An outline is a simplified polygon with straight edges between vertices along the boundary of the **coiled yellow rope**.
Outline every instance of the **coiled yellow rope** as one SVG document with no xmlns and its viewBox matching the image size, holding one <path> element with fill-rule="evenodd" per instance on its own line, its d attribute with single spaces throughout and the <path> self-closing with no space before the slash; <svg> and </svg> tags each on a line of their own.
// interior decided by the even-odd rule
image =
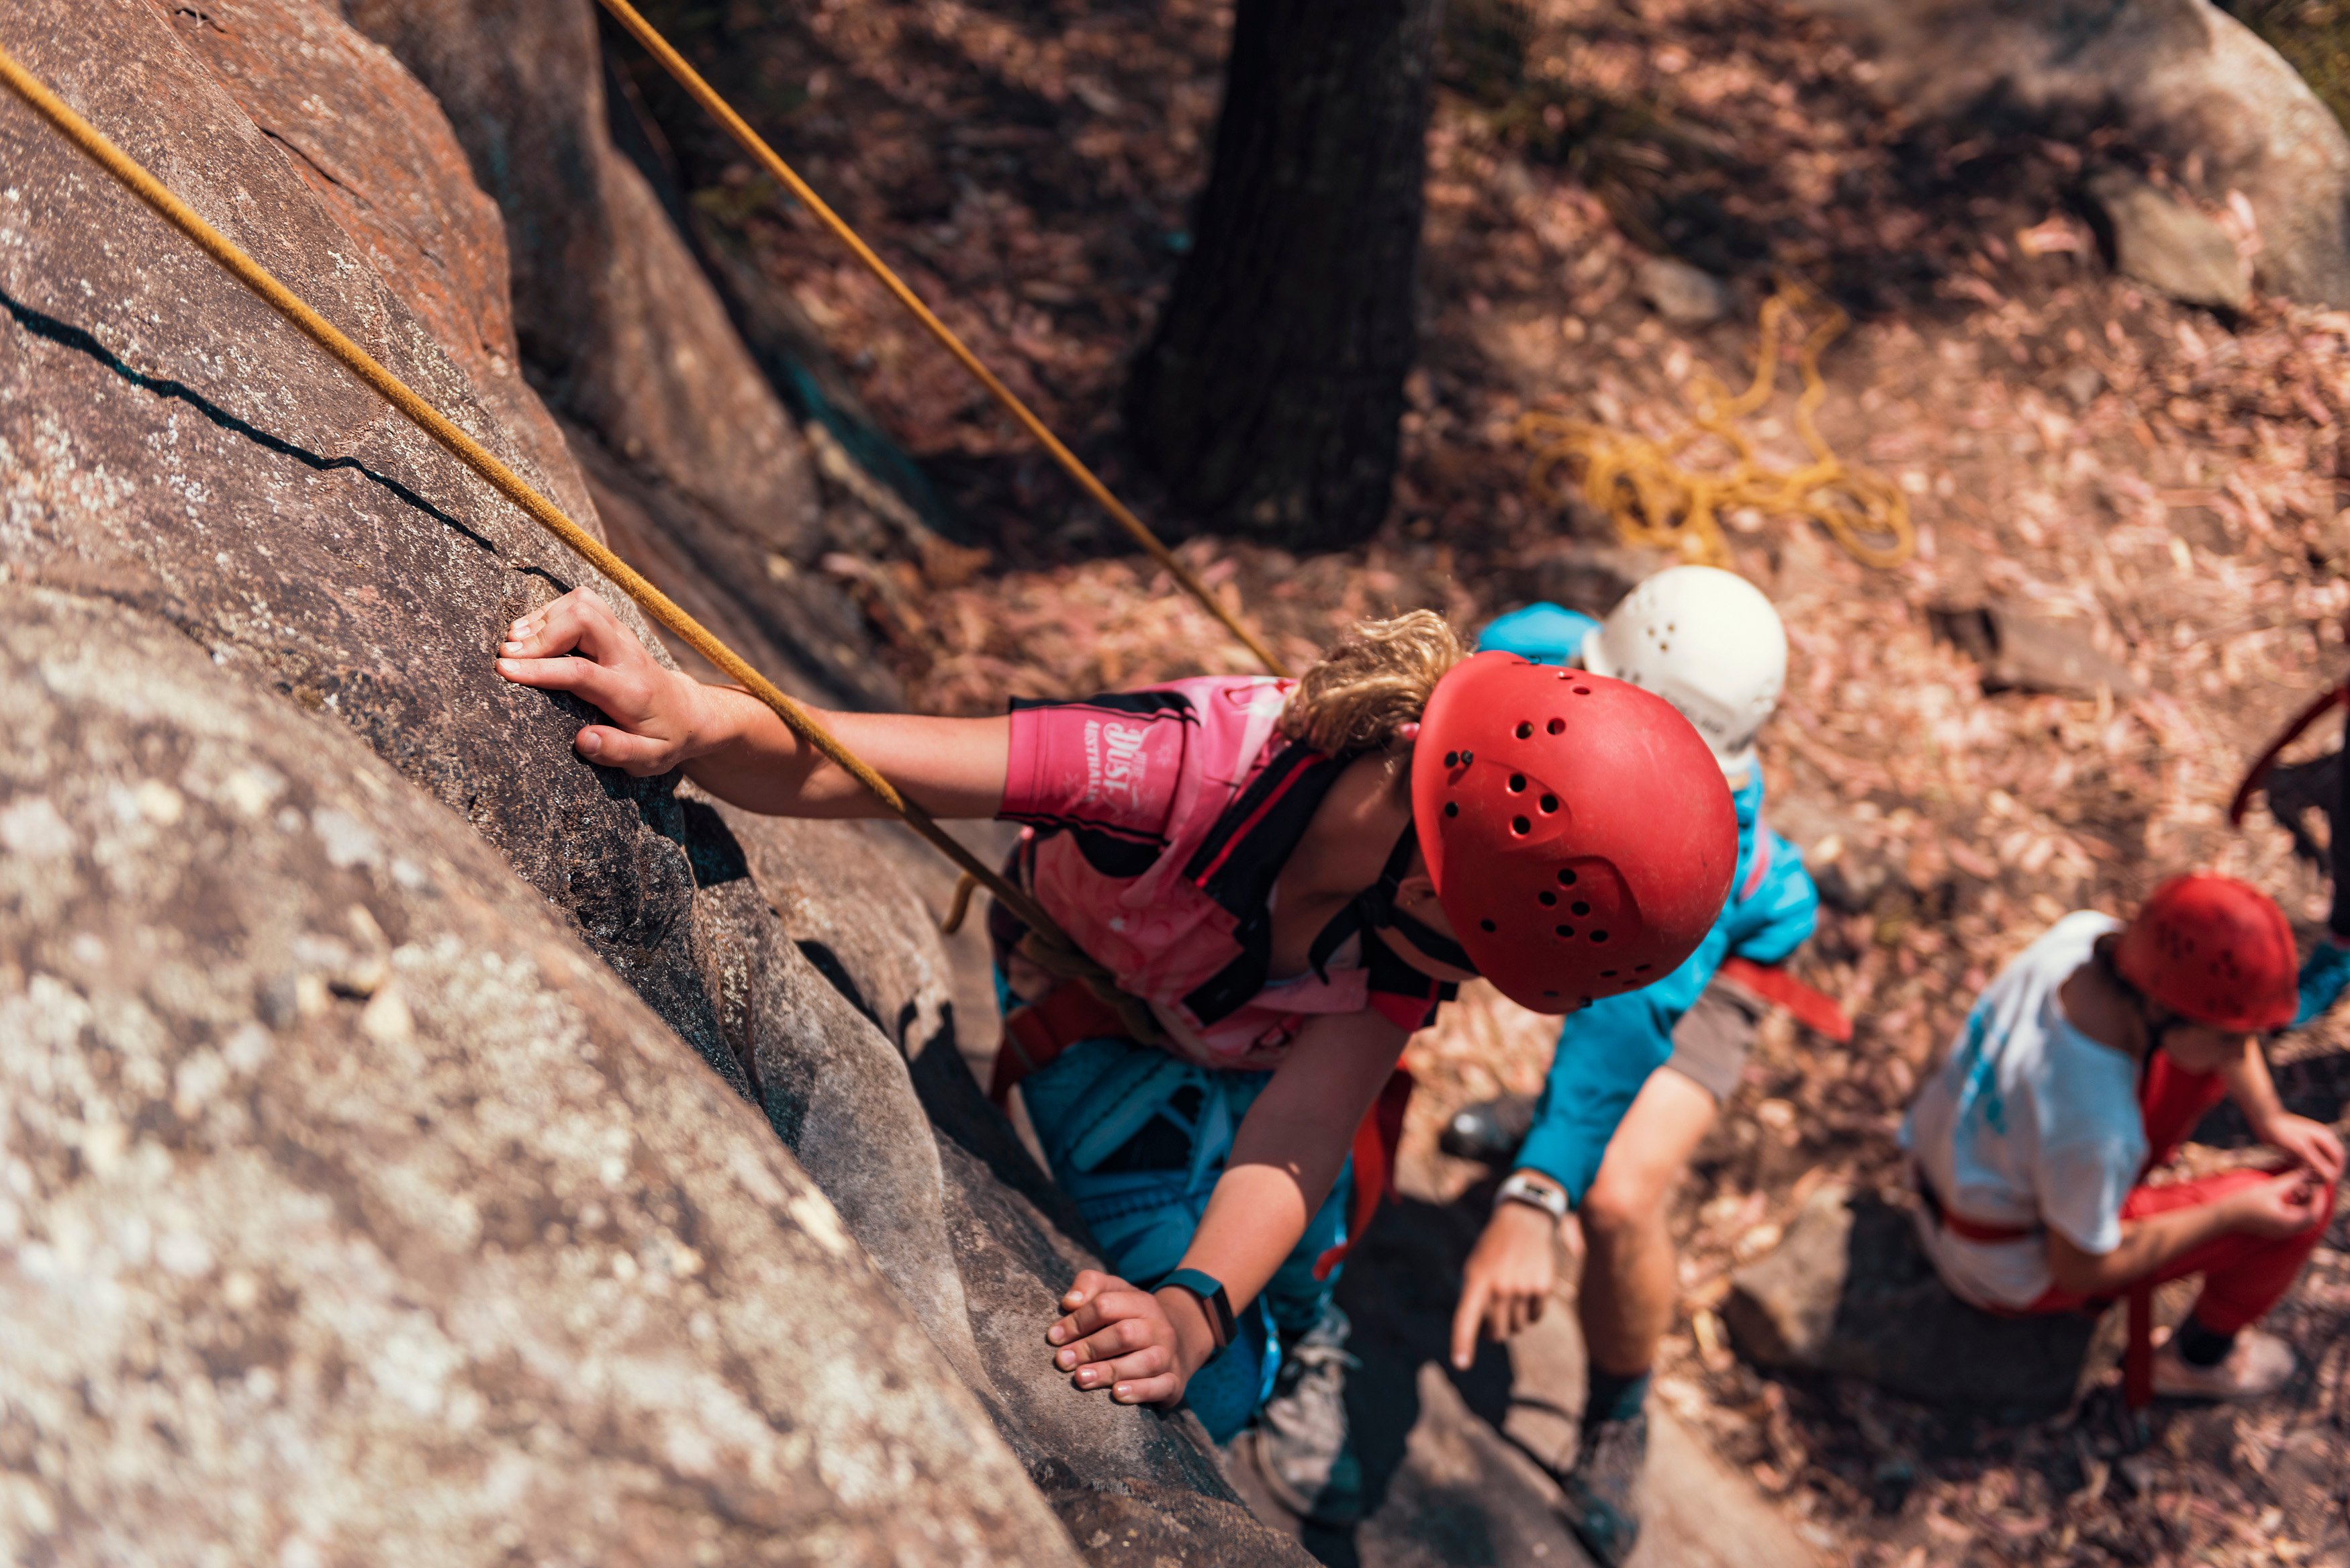
<svg viewBox="0 0 2350 1568">
<path fill-rule="evenodd" d="M 876 799 L 1014 911 L 1050 951 L 1038 958 L 1052 972 L 1093 985 L 1123 1011 L 1141 1006 L 1116 988 L 1114 976 L 1078 950 L 1042 906 L 943 830 L 930 814 L 847 748 L 810 714 L 655 587 L 279 281 L 0 48 L 0 81 L 88 156 L 520 509 L 629 595 L 650 616 L 775 711 L 794 733 L 858 782 Z"/>
<path fill-rule="evenodd" d="M 1580 493 L 1586 502 L 1609 517 L 1624 544 L 1673 551 L 1683 562 L 1728 567 L 1731 560 L 1720 518 L 1741 508 L 1816 520 L 1860 563 L 1878 568 L 1898 566 L 1914 553 L 1915 536 L 1906 494 L 1883 474 L 1843 462 L 1816 429 L 1815 416 L 1828 391 L 1818 365 L 1822 352 L 1850 326 L 1847 315 L 1833 306 L 1802 340 L 1797 356 L 1804 386 L 1794 414 L 1795 429 L 1814 461 L 1794 469 L 1773 467 L 1760 456 L 1741 421 L 1760 409 L 1775 391 L 1781 337 L 1791 314 L 1825 304 L 1801 286 L 1787 281 L 1761 309 L 1755 370 L 1747 389 L 1733 398 L 1718 378 L 1700 372 L 1689 384 L 1691 427 L 1665 441 L 1547 412 L 1528 412 L 1516 422 L 1515 439 L 1534 450 L 1527 483 L 1537 499 L 1555 506 L 1565 504 L 1558 475 L 1569 463 L 1581 463 Z M 1725 469 L 1684 466 L 1683 455 L 1709 436 L 1728 447 L 1732 460 Z"/>
</svg>

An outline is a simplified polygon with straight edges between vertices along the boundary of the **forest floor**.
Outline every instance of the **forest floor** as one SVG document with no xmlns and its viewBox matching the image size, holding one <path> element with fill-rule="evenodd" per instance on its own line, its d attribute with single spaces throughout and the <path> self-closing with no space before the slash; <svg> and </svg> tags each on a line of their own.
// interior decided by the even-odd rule
<svg viewBox="0 0 2350 1568">
<path fill-rule="evenodd" d="M 1742 383 L 1755 348 L 1755 310 L 1783 272 L 1834 297 L 1856 323 L 1827 354 L 1826 437 L 1902 486 L 1917 515 L 1918 551 L 1896 570 L 1866 569 L 1801 519 L 1733 516 L 1734 562 L 1783 608 L 1794 650 L 1787 700 L 1762 740 L 1773 824 L 1802 845 L 1832 900 L 1797 969 L 1858 1019 L 1844 1048 L 1773 1023 L 1730 1115 L 1677 1203 L 1685 1295 L 1662 1369 L 1665 1396 L 1835 1560 L 1877 1564 L 2350 1562 L 2350 1229 L 2338 1230 L 2276 1320 L 2308 1366 L 2290 1394 L 2245 1410 L 2158 1410 L 2151 1447 L 2126 1456 L 2092 1398 L 2073 1417 L 2019 1428 L 1951 1418 L 1852 1383 L 1762 1376 L 1722 1349 L 1715 1309 L 1735 1262 L 1767 1251 L 1799 1201 L 1825 1181 L 1893 1185 L 1898 1117 L 1986 977 L 2062 912 L 2126 909 L 2169 871 L 2216 866 L 2274 890 L 2308 937 L 2324 912 L 2323 884 L 2264 815 L 2231 832 L 2224 810 L 2245 758 L 2344 668 L 2343 440 L 2350 428 L 2350 317 L 2264 304 L 2232 320 L 2156 298 L 2111 273 L 2077 197 L 2085 150 L 1991 126 L 1917 123 L 1873 94 L 1871 67 L 1822 23 L 1769 0 L 1459 0 L 1450 10 L 1430 152 L 1421 365 L 1409 379 L 1402 472 L 1389 524 L 1360 548 L 1310 557 L 1208 537 L 1183 551 L 1301 663 L 1353 618 L 1424 604 L 1471 628 L 1606 558 L 1606 520 L 1533 497 L 1516 419 L 1546 409 L 1661 435 L 1684 425 L 1693 376 Z M 1119 454 L 1120 381 L 1185 247 L 1184 212 L 1204 173 L 1229 9 L 1210 0 L 869 0 L 795 6 L 648 5 L 983 356 L 1151 518 L 1167 514 Z M 922 706 L 951 713 L 1250 665 L 1205 615 L 1138 558 L 853 265 L 643 78 L 698 219 L 749 244 L 832 345 L 872 413 L 925 467 L 992 559 L 960 583 L 906 566 L 837 561 Z M 1425 1184 L 1466 1183 L 1433 1149 L 1433 1127 L 1458 1104 L 1539 1085 L 1556 1026 L 1475 992 L 1410 1053 L 1420 1084 L 1409 1150 Z M 1969 629 L 1982 606 L 2055 628 L 2110 661 L 2097 679 L 2010 685 Z M 1639 297 L 1635 268 L 1666 252 L 1727 278 L 1739 306 L 1710 327 L 1672 327 Z M 2301 1106 L 2334 1118 L 2350 1084 L 2338 1023 L 2282 1042 L 2280 1078 Z M 1794 461 L 1793 375 L 1752 424 L 1764 450 Z"/>
</svg>

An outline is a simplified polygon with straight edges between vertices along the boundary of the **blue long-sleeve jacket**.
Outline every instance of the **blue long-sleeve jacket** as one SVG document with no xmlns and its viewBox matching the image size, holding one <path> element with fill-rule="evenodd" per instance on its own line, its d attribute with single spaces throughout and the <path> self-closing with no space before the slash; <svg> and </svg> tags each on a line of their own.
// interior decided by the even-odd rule
<svg viewBox="0 0 2350 1568">
<path fill-rule="evenodd" d="M 1671 1055 L 1673 1029 L 1701 994 L 1725 959 L 1734 954 L 1765 965 L 1783 961 L 1812 934 L 1819 898 L 1797 849 L 1762 823 L 1763 791 L 1759 771 L 1732 794 L 1739 826 L 1739 853 L 1731 894 L 1719 919 L 1694 952 L 1676 971 L 1643 989 L 1606 999 L 1566 1018 L 1528 1138 L 1516 1163 L 1557 1179 L 1578 1206 L 1596 1175 L 1606 1147 L 1647 1078 Z M 1542 604 L 1495 620 L 1480 639 L 1480 648 L 1498 648 L 1544 662 L 1573 662 L 1594 621 L 1577 613 Z"/>
</svg>

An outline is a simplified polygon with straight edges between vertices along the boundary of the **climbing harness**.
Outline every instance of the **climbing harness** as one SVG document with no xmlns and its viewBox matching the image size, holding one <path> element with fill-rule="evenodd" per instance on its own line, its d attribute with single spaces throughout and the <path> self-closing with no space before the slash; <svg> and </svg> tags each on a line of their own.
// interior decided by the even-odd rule
<svg viewBox="0 0 2350 1568">
<path fill-rule="evenodd" d="M 1785 279 L 1761 309 L 1755 369 L 1748 388 L 1732 399 L 1718 378 L 1701 371 L 1688 383 L 1690 427 L 1664 441 L 1549 412 L 1529 411 L 1516 421 L 1515 439 L 1535 451 L 1528 473 L 1529 490 L 1546 505 L 1563 506 L 1567 497 L 1556 476 L 1568 462 L 1580 462 L 1583 500 L 1608 516 L 1625 545 L 1673 551 L 1684 563 L 1729 567 L 1732 562 L 1720 516 L 1742 509 L 1816 519 L 1856 560 L 1873 567 L 1898 566 L 1914 553 L 1915 536 L 1906 495 L 1898 485 L 1873 471 L 1844 462 L 1818 431 L 1814 418 L 1828 391 L 1818 365 L 1822 353 L 1849 327 L 1849 317 L 1797 283 Z M 1782 335 L 1790 316 L 1825 307 L 1825 315 L 1802 339 L 1797 355 L 1804 388 L 1794 411 L 1795 427 L 1813 461 L 1798 469 L 1775 468 L 1761 458 L 1741 421 L 1762 407 L 1775 391 Z M 1683 454 L 1709 435 L 1728 447 L 1735 459 L 1726 470 L 1684 466 Z"/>
<path fill-rule="evenodd" d="M 911 288 L 864 242 L 627 0 L 600 0 L 605 8 L 744 150 L 826 228 L 920 323 L 1122 529 L 1277 677 L 1292 672 L 1107 486 L 921 300 Z"/>
<path fill-rule="evenodd" d="M 0 48 L 0 81 L 109 173 L 505 497 L 629 595 L 650 616 L 769 707 L 794 733 L 839 767 L 975 881 L 985 886 L 1031 929 L 1024 950 L 1049 972 L 1082 981 L 1140 1028 L 1149 1028 L 1148 1009 L 1118 989 L 1111 973 L 1075 948 L 1042 905 L 944 831 L 931 815 L 847 749 L 816 719 L 650 582 L 285 286 Z"/>
<path fill-rule="evenodd" d="M 1055 986 L 1040 1001 L 1013 1008 L 1004 1017 L 1004 1034 L 991 1074 L 987 1095 L 1000 1107 L 1006 1107 L 1012 1088 L 1057 1061 L 1068 1049 L 1093 1039 L 1133 1038 L 1114 1008 L 1086 988 L 1066 983 Z M 1349 1145 L 1354 1180 L 1347 1217 L 1347 1240 L 1318 1255 L 1314 1265 L 1315 1278 L 1325 1279 L 1343 1262 L 1368 1227 L 1380 1201 L 1395 1193 L 1394 1178 L 1405 1116 L 1416 1083 L 1409 1072 L 1399 1066 L 1392 1072 L 1357 1128 Z M 1097 1142 L 1094 1159 L 1111 1154 L 1135 1129 L 1124 1126 Z M 1170 1054 L 1156 1071 L 1181 1073 L 1184 1064 Z M 1138 1085 L 1128 1084 L 1125 1092 L 1134 1094 Z"/>
</svg>

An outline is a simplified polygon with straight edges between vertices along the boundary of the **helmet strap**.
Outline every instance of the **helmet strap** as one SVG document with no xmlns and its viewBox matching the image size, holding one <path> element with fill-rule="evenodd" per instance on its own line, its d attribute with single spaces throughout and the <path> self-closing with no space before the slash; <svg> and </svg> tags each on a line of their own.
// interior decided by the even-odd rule
<svg viewBox="0 0 2350 1568">
<path fill-rule="evenodd" d="M 1397 895 L 1417 846 L 1416 826 L 1407 824 L 1376 882 L 1357 895 L 1319 932 L 1308 952 L 1309 963 L 1318 977 L 1327 981 L 1326 961 L 1349 936 L 1382 927 L 1390 929 L 1430 960 L 1473 974 L 1477 968 L 1459 942 L 1409 914 L 1399 907 Z"/>
</svg>

